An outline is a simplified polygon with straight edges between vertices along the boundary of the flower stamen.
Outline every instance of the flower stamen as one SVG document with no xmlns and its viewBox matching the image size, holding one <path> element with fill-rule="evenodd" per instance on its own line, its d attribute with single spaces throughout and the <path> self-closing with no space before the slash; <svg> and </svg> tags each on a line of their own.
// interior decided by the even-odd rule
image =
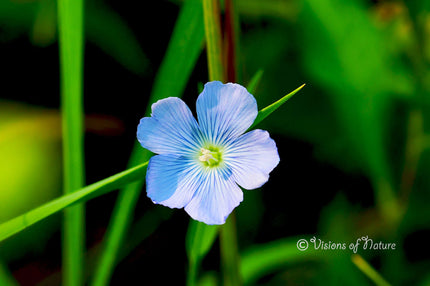
<svg viewBox="0 0 430 286">
<path fill-rule="evenodd" d="M 213 147 L 209 147 L 208 149 L 204 148 L 201 148 L 200 151 L 199 161 L 203 162 L 206 166 L 211 167 L 218 166 L 221 161 L 221 154 L 218 149 Z"/>
</svg>

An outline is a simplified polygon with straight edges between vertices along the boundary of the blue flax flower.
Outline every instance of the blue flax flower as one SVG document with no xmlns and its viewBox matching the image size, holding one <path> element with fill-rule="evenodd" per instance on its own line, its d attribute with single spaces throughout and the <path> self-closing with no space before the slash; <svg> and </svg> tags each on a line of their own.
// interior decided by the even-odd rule
<svg viewBox="0 0 430 286">
<path fill-rule="evenodd" d="M 155 203 L 174 208 L 183 208 L 193 219 L 209 224 L 223 224 L 230 213 L 243 199 L 243 193 L 239 186 L 245 189 L 255 189 L 262 186 L 269 179 L 269 174 L 280 161 L 275 142 L 269 136 L 268 132 L 257 129 L 244 134 L 254 121 L 258 112 L 255 98 L 242 85 L 230 83 L 224 84 L 216 81 L 207 83 L 197 100 L 196 106 L 198 122 L 194 118 L 192 112 L 181 99 L 172 97 L 161 100 L 152 105 L 152 115 L 141 119 L 137 132 L 137 138 L 142 146 L 157 154 L 150 159 L 146 177 L 147 195 Z"/>
</svg>

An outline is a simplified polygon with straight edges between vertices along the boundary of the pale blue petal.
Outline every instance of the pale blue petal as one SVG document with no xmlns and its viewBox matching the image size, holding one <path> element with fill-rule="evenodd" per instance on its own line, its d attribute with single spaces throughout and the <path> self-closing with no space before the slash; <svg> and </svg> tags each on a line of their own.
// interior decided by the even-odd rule
<svg viewBox="0 0 430 286">
<path fill-rule="evenodd" d="M 181 208 L 190 202 L 196 190 L 202 184 L 202 167 L 196 161 L 182 157 L 173 155 L 156 155 L 150 159 L 146 176 L 147 192 L 148 197 L 155 203 L 170 207 L 171 208 Z"/>
<path fill-rule="evenodd" d="M 257 129 L 243 135 L 227 147 L 223 159 L 225 160 L 225 164 L 232 170 L 232 177 L 236 183 L 246 189 L 254 189 L 260 187 L 268 181 L 270 172 L 277 166 L 280 160 L 275 142 L 270 137 L 267 131 Z"/>
<path fill-rule="evenodd" d="M 189 204 L 185 208 L 186 212 L 194 219 L 205 223 L 209 225 L 216 225 L 223 224 L 228 216 L 233 210 L 234 208 L 238 206 L 243 199 L 243 192 L 231 178 L 228 173 L 222 173 L 222 170 L 218 169 L 213 169 L 207 171 L 205 180 L 203 182 L 197 190 Z"/>
<path fill-rule="evenodd" d="M 138 126 L 137 133 L 138 140 L 143 147 L 157 154 L 174 154 L 186 156 L 193 152 L 200 149 L 201 143 L 201 133 L 198 125 L 190 110 L 187 106 L 181 99 L 174 97 L 164 99 L 160 100 L 152 105 L 152 113 L 151 117 L 142 118 Z"/>
<path fill-rule="evenodd" d="M 238 137 L 246 131 L 253 123 L 258 113 L 257 104 L 255 99 L 245 88 L 238 84 L 229 83 L 223 84 L 217 81 L 206 83 L 203 91 L 199 96 L 197 100 L 197 114 L 200 127 L 207 140 L 216 145 L 223 145 L 228 141 Z"/>
</svg>

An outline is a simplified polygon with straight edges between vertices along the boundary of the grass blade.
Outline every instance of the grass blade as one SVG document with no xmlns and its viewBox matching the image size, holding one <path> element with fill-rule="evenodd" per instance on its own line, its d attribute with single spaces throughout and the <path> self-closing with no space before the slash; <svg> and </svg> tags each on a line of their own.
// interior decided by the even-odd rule
<svg viewBox="0 0 430 286">
<path fill-rule="evenodd" d="M 390 285 L 373 267 L 359 255 L 358 254 L 354 254 L 351 258 L 352 262 L 371 280 L 378 286 L 390 286 Z"/>
<path fill-rule="evenodd" d="M 83 113 L 82 92 L 83 70 L 83 0 L 58 0 L 59 33 L 60 62 L 61 70 L 61 95 L 63 124 L 64 184 L 64 192 L 67 194 L 81 188 L 84 184 L 83 131 Z M 83 285 L 83 260 L 85 231 L 84 220 L 84 205 L 77 205 L 72 208 L 65 210 L 63 240 L 63 253 L 64 285 Z"/>
<path fill-rule="evenodd" d="M 66 208 L 79 203 L 87 201 L 124 186 L 129 183 L 140 179 L 145 176 L 148 162 L 147 162 L 124 171 L 95 183 L 69 194 L 64 195 L 41 206 L 25 213 L 0 225 L 0 242 L 38 222 Z"/>
<path fill-rule="evenodd" d="M 175 26 L 171 39 L 161 66 L 157 74 L 148 107 L 145 114 L 149 117 L 151 110 L 151 104 L 163 98 L 171 96 L 181 97 L 189 77 L 201 52 L 204 36 L 204 32 L 202 24 L 203 20 L 201 4 L 199 0 L 188 0 L 182 7 Z M 120 192 L 104 242 L 104 248 L 100 262 L 94 276 L 93 285 L 106 285 L 109 281 L 116 263 L 117 258 L 120 247 L 130 223 L 136 202 L 144 183 L 143 176 L 142 179 L 128 186 Z M 144 149 L 136 142 L 129 162 L 129 166 L 134 166 L 149 159 L 152 154 L 148 151 Z"/>
<path fill-rule="evenodd" d="M 260 110 L 254 122 L 250 128 L 249 129 L 253 128 L 262 121 L 273 112 L 281 106 L 306 85 L 304 84 L 272 104 Z"/>
</svg>

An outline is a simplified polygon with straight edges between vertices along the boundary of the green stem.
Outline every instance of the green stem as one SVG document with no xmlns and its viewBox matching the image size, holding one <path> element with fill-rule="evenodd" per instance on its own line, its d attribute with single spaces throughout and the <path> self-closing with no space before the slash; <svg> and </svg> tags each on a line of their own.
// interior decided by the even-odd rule
<svg viewBox="0 0 430 286">
<path fill-rule="evenodd" d="M 82 93 L 83 71 L 83 0 L 58 0 L 60 62 L 62 117 L 64 165 L 64 193 L 68 194 L 81 188 L 84 184 L 83 129 L 83 97 Z M 64 285 L 83 285 L 83 259 L 85 230 L 84 223 L 84 205 L 77 205 L 65 210 L 63 240 L 63 259 L 64 281 Z"/>
<path fill-rule="evenodd" d="M 235 216 L 233 212 L 229 217 L 225 224 L 221 227 L 220 232 L 220 236 L 221 258 L 224 281 L 224 286 L 238 286 L 242 285 L 242 283 L 239 272 L 240 266 L 240 261 L 238 252 L 237 241 L 236 225 Z"/>
<path fill-rule="evenodd" d="M 194 259 L 190 259 L 189 263 L 189 267 L 187 277 L 187 286 L 193 286 L 197 285 L 197 280 L 198 268 L 200 264 L 200 262 L 198 262 Z"/>
<path fill-rule="evenodd" d="M 353 263 L 371 280 L 378 286 L 390 286 L 390 284 L 366 261 L 359 255 L 358 254 L 354 254 L 351 258 Z"/>
<path fill-rule="evenodd" d="M 6 265 L 4 265 L 1 261 L 0 263 L 0 285 L 5 286 L 13 286 L 18 285 L 13 276 L 9 271 Z"/>
<path fill-rule="evenodd" d="M 215 80 L 224 81 L 224 71 L 222 61 L 222 56 L 221 33 L 219 11 L 218 2 L 215 0 L 203 0 L 203 4 L 204 20 L 206 43 L 208 64 L 209 80 L 214 81 Z"/>
</svg>

